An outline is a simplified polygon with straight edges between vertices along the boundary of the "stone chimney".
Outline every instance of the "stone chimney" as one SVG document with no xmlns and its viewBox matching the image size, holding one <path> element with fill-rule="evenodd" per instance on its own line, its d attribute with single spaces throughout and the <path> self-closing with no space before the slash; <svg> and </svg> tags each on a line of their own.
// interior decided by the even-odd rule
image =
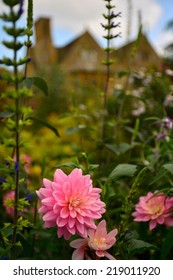
<svg viewBox="0 0 173 280">
<path fill-rule="evenodd" d="M 56 49 L 53 45 L 52 43 L 51 34 L 50 19 L 48 18 L 40 18 L 36 21 L 35 25 L 36 43 L 34 48 L 34 52 L 35 60 L 37 67 L 40 68 L 54 64 L 57 62 L 57 54 Z"/>
</svg>

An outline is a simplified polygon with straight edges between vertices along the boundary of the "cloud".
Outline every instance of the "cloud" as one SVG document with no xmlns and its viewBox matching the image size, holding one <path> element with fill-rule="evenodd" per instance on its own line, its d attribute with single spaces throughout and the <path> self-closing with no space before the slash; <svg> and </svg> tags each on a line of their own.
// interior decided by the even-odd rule
<svg viewBox="0 0 173 280">
<path fill-rule="evenodd" d="M 160 33 L 159 34 L 156 38 L 154 44 L 155 48 L 157 49 L 159 54 L 164 55 L 162 56 L 166 55 L 165 47 L 172 43 L 173 41 L 173 33 L 169 31 L 164 31 Z"/>
<path fill-rule="evenodd" d="M 103 34 L 103 29 L 100 24 L 103 20 L 102 14 L 106 13 L 105 4 L 104 0 L 89 0 L 85 1 L 77 0 L 51 0 L 47 1 L 40 0 L 36 0 L 34 3 L 34 20 L 42 16 L 46 16 L 51 18 L 55 44 L 58 44 L 58 35 L 56 36 L 61 30 L 61 37 L 64 29 L 64 43 L 69 40 L 70 37 L 76 36 L 82 32 L 86 29 L 89 29 L 98 41 L 103 42 L 102 38 Z M 132 39 L 137 33 L 138 27 L 138 12 L 140 9 L 142 16 L 142 21 L 144 25 L 144 29 L 148 31 L 155 27 L 159 20 L 162 14 L 162 7 L 158 4 L 156 0 L 132 0 L 131 29 L 131 35 Z M 115 6 L 115 12 L 121 12 L 122 16 L 120 19 L 121 25 L 121 29 L 116 31 L 122 33 L 122 39 L 116 41 L 114 44 L 121 44 L 126 40 L 127 36 L 128 13 L 127 9 L 128 5 L 128 0 L 113 0 L 112 2 Z M 0 6 L 0 10 L 3 10 L 4 5 L 1 1 Z"/>
<path fill-rule="evenodd" d="M 34 10 L 35 18 L 38 18 L 40 16 L 48 16 L 52 18 L 52 22 L 53 28 L 57 30 L 62 29 L 68 30 L 72 34 L 77 35 L 87 28 L 94 34 L 99 41 L 102 41 L 101 38 L 103 35 L 103 30 L 100 24 L 103 20 L 102 14 L 106 12 L 105 7 L 105 2 L 101 0 L 89 0 L 85 1 L 77 0 L 59 0 L 57 1 L 53 0 L 45 1 L 41 0 L 37 0 L 34 4 Z M 140 9 L 142 16 L 142 21 L 144 25 L 144 29 L 148 31 L 153 28 L 158 22 L 162 14 L 162 7 L 154 0 L 132 0 L 131 28 L 131 37 L 133 37 L 137 34 L 138 28 L 138 12 Z M 127 36 L 127 23 L 128 21 L 127 0 L 121 0 L 117 1 L 112 1 L 112 3 L 116 5 L 115 12 L 121 12 L 122 14 L 121 23 L 122 42 L 124 42 Z M 117 41 L 121 42 L 121 40 Z"/>
</svg>

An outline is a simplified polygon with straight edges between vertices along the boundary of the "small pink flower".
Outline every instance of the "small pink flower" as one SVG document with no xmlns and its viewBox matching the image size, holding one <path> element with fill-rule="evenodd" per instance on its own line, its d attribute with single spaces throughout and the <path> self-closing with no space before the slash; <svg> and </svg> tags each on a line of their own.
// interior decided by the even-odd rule
<svg viewBox="0 0 173 280">
<path fill-rule="evenodd" d="M 107 250 L 112 247 L 116 240 L 115 236 L 117 235 L 117 229 L 112 230 L 111 232 L 107 233 L 106 226 L 106 221 L 102 220 L 98 225 L 96 229 L 89 229 L 88 232 L 88 238 L 82 239 L 77 239 L 71 242 L 70 246 L 77 249 L 73 252 L 72 259 L 79 260 L 86 259 L 90 259 L 94 251 L 94 257 L 97 259 L 102 257 L 106 257 L 106 258 L 111 260 L 115 259 L 113 256 L 106 251 Z"/>
<path fill-rule="evenodd" d="M 94 219 L 100 219 L 102 215 L 105 211 L 104 206 L 106 205 L 100 199 L 101 189 L 97 188 L 93 188 L 92 184 L 92 180 L 90 179 L 90 175 L 82 175 L 82 169 L 75 168 L 68 176 L 62 170 L 58 169 L 55 171 L 54 178 L 53 182 L 47 179 L 43 179 L 43 183 L 44 187 L 39 189 L 37 193 L 41 201 L 41 206 L 38 213 L 43 213 L 44 226 L 49 227 L 58 226 L 58 237 L 64 236 L 67 241 L 71 235 L 78 234 L 83 237 L 87 237 L 87 230 L 90 228 L 95 228 Z"/>
<path fill-rule="evenodd" d="M 10 215 L 12 218 L 14 215 L 14 200 L 15 192 L 13 191 L 9 191 L 11 192 L 6 193 L 3 198 L 3 206 L 5 207 L 6 213 Z"/>
<path fill-rule="evenodd" d="M 140 197 L 139 202 L 135 207 L 135 212 L 133 212 L 132 216 L 134 217 L 134 221 L 141 222 L 149 221 L 149 228 L 150 230 L 154 229 L 157 225 L 158 224 L 163 224 L 167 226 L 173 226 L 173 218 L 171 214 L 172 209 L 173 205 L 173 197 L 171 198 L 167 198 L 164 193 L 156 192 L 154 193 L 150 192 L 145 196 Z"/>
</svg>

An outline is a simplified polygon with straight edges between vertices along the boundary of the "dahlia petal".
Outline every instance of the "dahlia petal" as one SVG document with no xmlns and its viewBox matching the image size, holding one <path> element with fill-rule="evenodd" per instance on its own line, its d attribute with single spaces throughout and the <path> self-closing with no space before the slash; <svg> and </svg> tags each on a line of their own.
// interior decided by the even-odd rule
<svg viewBox="0 0 173 280">
<path fill-rule="evenodd" d="M 117 236 L 118 231 L 119 230 L 115 229 L 111 231 L 107 234 L 107 242 L 109 242 L 113 239 L 111 238 L 115 238 L 116 234 Z"/>
<path fill-rule="evenodd" d="M 74 227 L 70 228 L 70 226 L 69 228 L 67 224 L 67 228 L 71 235 L 72 233 L 72 235 L 76 234 L 76 228 Z"/>
<path fill-rule="evenodd" d="M 58 200 L 57 202 L 59 206 L 67 206 L 67 201 L 65 200 Z"/>
<path fill-rule="evenodd" d="M 39 192 L 40 194 L 41 196 L 42 194 L 42 198 L 48 197 L 52 196 L 52 192 L 53 192 L 52 188 L 40 188 Z"/>
<path fill-rule="evenodd" d="M 48 197 L 43 199 L 42 198 L 42 202 L 41 200 L 42 204 L 43 204 L 47 206 L 52 206 L 55 202 L 54 198 L 50 197 Z"/>
<path fill-rule="evenodd" d="M 72 218 L 76 218 L 77 215 L 75 210 L 70 210 L 70 215 Z"/>
<path fill-rule="evenodd" d="M 67 207 L 63 207 L 60 212 L 61 219 L 62 218 L 67 218 L 69 215 L 69 211 Z"/>
<path fill-rule="evenodd" d="M 72 260 L 83 260 L 84 258 L 85 248 L 82 247 L 77 249 L 73 252 L 72 256 Z"/>
<path fill-rule="evenodd" d="M 66 181 L 67 180 L 67 176 L 61 169 L 57 169 L 54 174 L 54 182 L 56 183 L 63 184 L 65 180 Z"/>
<path fill-rule="evenodd" d="M 52 221 L 45 221 L 44 226 L 46 228 L 50 228 L 56 226 L 56 221 L 54 220 Z"/>
<path fill-rule="evenodd" d="M 161 216 L 157 218 L 157 220 L 159 224 L 163 224 L 164 222 L 164 218 L 165 217 Z"/>
<path fill-rule="evenodd" d="M 94 222 L 91 218 L 85 218 L 85 224 L 88 228 L 95 229 L 96 229 L 96 226 Z"/>
<path fill-rule="evenodd" d="M 57 223 L 58 227 L 63 227 L 67 224 L 68 220 L 68 218 L 66 218 L 64 219 L 59 216 L 56 220 L 56 225 Z"/>
<path fill-rule="evenodd" d="M 93 229 L 89 229 L 88 231 L 88 235 L 90 239 L 93 239 L 95 235 L 95 230 Z"/>
<path fill-rule="evenodd" d="M 164 224 L 167 226 L 173 226 L 173 218 L 169 217 L 167 219 L 166 217 Z"/>
<path fill-rule="evenodd" d="M 42 206 L 39 208 L 38 213 L 43 213 L 47 212 L 47 207 L 43 205 L 44 206 Z"/>
<path fill-rule="evenodd" d="M 65 228 L 67 227 L 60 227 L 59 229 L 58 227 L 57 234 L 59 238 L 63 236 L 64 236 L 65 241 L 66 240 L 69 240 L 71 236 L 71 235 L 67 229 Z"/>
<path fill-rule="evenodd" d="M 106 222 L 107 221 L 103 220 L 98 224 L 95 234 L 96 237 L 101 236 L 105 236 L 103 237 L 107 236 L 106 226 Z"/>
<path fill-rule="evenodd" d="M 99 213 L 95 213 L 93 211 L 91 215 L 92 219 L 99 219 L 103 216 Z"/>
<path fill-rule="evenodd" d="M 69 180 L 72 185 L 73 187 L 76 183 L 76 181 L 82 178 L 82 170 L 77 168 L 73 169 L 72 171 L 68 176 L 68 182 Z"/>
<path fill-rule="evenodd" d="M 149 221 L 151 219 L 151 215 L 143 215 L 136 212 L 136 213 L 133 214 L 134 218 L 135 217 L 134 221 L 140 221 L 138 222 L 143 221 Z"/>
<path fill-rule="evenodd" d="M 115 237 L 113 240 L 112 238 L 112 242 L 108 244 L 106 239 L 106 244 L 105 248 L 103 247 L 101 246 L 103 245 L 99 246 L 100 251 L 101 250 L 107 250 L 111 248 L 116 241 Z"/>
<path fill-rule="evenodd" d="M 104 255 L 107 259 L 111 260 L 115 260 L 115 258 L 110 254 L 106 251 L 104 251 Z"/>
<path fill-rule="evenodd" d="M 157 221 L 155 220 L 151 220 L 149 223 L 149 229 L 151 230 L 155 228 L 157 224 Z"/>
<path fill-rule="evenodd" d="M 103 251 L 97 250 L 96 253 L 97 256 L 100 257 L 104 257 L 105 255 Z"/>
<path fill-rule="evenodd" d="M 84 224 L 84 220 L 83 216 L 82 216 L 79 214 L 77 214 L 77 220 L 82 224 Z"/>
<path fill-rule="evenodd" d="M 62 208 L 62 207 L 59 206 L 57 202 L 56 202 L 53 207 L 53 210 L 56 215 L 59 215 Z"/>
<path fill-rule="evenodd" d="M 53 211 L 50 211 L 46 213 L 43 217 L 43 221 L 47 221 L 56 220 L 56 216 Z"/>
<path fill-rule="evenodd" d="M 87 239 L 79 238 L 75 240 L 73 240 L 70 244 L 70 246 L 73 248 L 78 248 L 82 246 L 87 245 Z"/>
<path fill-rule="evenodd" d="M 85 225 L 81 224 L 77 221 L 76 223 L 76 227 L 79 233 L 82 235 L 84 234 L 84 226 Z"/>
<path fill-rule="evenodd" d="M 68 222 L 68 224 L 69 228 L 75 227 L 74 226 L 76 222 L 76 219 L 69 217 Z"/>
<path fill-rule="evenodd" d="M 49 180 L 45 178 L 43 180 L 43 184 L 45 187 L 46 188 L 52 188 L 52 181 Z"/>
</svg>

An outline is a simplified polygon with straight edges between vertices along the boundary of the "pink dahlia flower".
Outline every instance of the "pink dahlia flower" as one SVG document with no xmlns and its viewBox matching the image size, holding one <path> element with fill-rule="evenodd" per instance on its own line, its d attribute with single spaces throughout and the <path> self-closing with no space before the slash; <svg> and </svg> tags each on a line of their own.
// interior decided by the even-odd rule
<svg viewBox="0 0 173 280">
<path fill-rule="evenodd" d="M 14 191 L 10 191 L 4 195 L 3 200 L 3 205 L 5 208 L 6 213 L 10 215 L 12 218 L 14 215 L 14 201 L 15 193 Z"/>
<path fill-rule="evenodd" d="M 92 180 L 90 179 L 90 175 L 82 175 L 82 169 L 75 168 L 68 176 L 62 170 L 58 169 L 55 171 L 54 178 L 53 182 L 47 179 L 43 179 L 43 186 L 45 187 L 38 189 L 37 194 L 41 201 L 41 206 L 38 212 L 43 214 L 44 227 L 49 227 L 58 226 L 58 237 L 64 236 L 67 241 L 71 235 L 78 234 L 83 237 L 87 237 L 87 230 L 90 228 L 95 228 L 94 219 L 100 219 L 102 215 L 105 211 L 104 207 L 105 205 L 100 199 L 101 188 L 93 188 L 92 184 Z"/>
<path fill-rule="evenodd" d="M 172 198 L 168 198 L 162 193 L 156 192 L 154 193 L 150 192 L 145 196 L 140 197 L 139 202 L 135 207 L 135 212 L 131 215 L 134 217 L 134 221 L 140 222 L 144 222 L 149 221 L 149 228 L 150 230 L 154 229 L 157 225 L 158 224 L 163 224 L 167 226 L 173 226 L 173 218 L 171 213 L 173 205 L 173 196 Z"/>
<path fill-rule="evenodd" d="M 102 220 L 98 225 L 96 229 L 89 229 L 88 232 L 88 238 L 82 239 L 77 239 L 71 242 L 70 246 L 76 249 L 73 253 L 72 258 L 72 259 L 76 260 L 89 259 L 93 258 L 94 259 L 99 259 L 102 257 L 106 257 L 106 258 L 111 260 L 115 259 L 113 256 L 106 251 L 107 250 L 112 247 L 116 240 L 115 236 L 117 235 L 117 229 L 112 230 L 111 232 L 107 233 L 106 226 L 106 221 Z"/>
</svg>

